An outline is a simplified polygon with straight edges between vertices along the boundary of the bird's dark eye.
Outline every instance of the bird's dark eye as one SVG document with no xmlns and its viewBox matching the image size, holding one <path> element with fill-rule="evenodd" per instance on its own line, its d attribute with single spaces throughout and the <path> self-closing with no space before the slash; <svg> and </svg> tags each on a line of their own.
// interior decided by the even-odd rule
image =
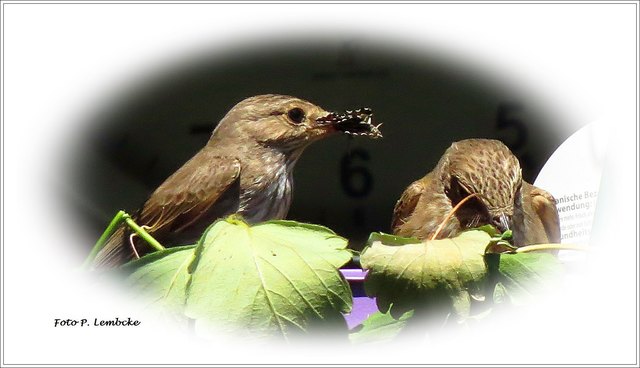
<svg viewBox="0 0 640 368">
<path fill-rule="evenodd" d="M 297 124 L 301 124 L 303 121 L 305 117 L 304 111 L 300 108 L 294 108 L 290 110 L 289 110 L 287 114 L 289 119 L 294 123 Z"/>
</svg>

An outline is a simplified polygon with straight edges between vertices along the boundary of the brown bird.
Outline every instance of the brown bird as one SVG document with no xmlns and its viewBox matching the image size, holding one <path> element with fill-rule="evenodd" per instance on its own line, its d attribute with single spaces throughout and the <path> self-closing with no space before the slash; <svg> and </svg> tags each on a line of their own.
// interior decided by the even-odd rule
<svg viewBox="0 0 640 368">
<path fill-rule="evenodd" d="M 443 238 L 455 236 L 465 229 L 491 224 L 502 232 L 511 228 L 515 246 L 543 243 L 560 243 L 559 219 L 554 199 L 549 193 L 522 180 L 521 168 L 518 160 L 501 141 L 486 139 L 468 139 L 453 143 L 445 152 L 433 170 L 422 178 L 412 183 L 404 192 L 395 207 L 391 226 L 394 234 L 406 237 L 415 237 L 419 239 Z M 461 205 L 449 219 L 445 220 L 457 204 Z M 467 196 L 471 196 L 467 201 L 462 202 Z"/>
<path fill-rule="evenodd" d="M 248 98 L 235 105 L 219 123 L 205 146 L 155 190 L 134 217 L 135 222 L 142 226 L 157 240 L 166 246 L 186 244 L 197 240 L 208 226 L 217 219 L 233 213 L 241 214 L 248 223 L 255 223 L 273 219 L 281 219 L 286 216 L 292 199 L 293 183 L 293 169 L 303 150 L 311 143 L 341 131 L 353 135 L 365 135 L 375 138 L 381 136 L 377 126 L 371 124 L 372 112 L 368 109 L 349 111 L 345 114 L 331 113 L 307 101 L 289 96 L 269 94 Z M 121 264 L 137 255 L 141 255 L 152 250 L 142 239 L 130 236 L 130 232 L 122 225 L 108 240 L 93 262 L 94 268 Z"/>
</svg>

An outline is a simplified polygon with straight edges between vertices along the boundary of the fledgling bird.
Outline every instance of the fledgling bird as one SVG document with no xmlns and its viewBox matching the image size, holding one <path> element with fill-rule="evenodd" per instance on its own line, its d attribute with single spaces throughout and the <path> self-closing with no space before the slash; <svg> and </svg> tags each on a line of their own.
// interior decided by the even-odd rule
<svg viewBox="0 0 640 368">
<path fill-rule="evenodd" d="M 453 143 L 446 151 L 432 171 L 406 188 L 401 197 L 395 205 L 391 227 L 394 234 L 405 237 L 415 237 L 422 240 L 431 239 L 438 228 L 455 206 L 468 196 L 476 194 L 460 206 L 452 217 L 448 219 L 437 234 L 437 239 L 455 236 L 465 229 L 491 224 L 502 232 L 508 229 L 512 229 L 514 245 L 519 246 L 542 243 L 560 243 L 559 219 L 554 198 L 549 193 L 522 180 L 521 168 L 518 160 L 501 141 L 486 139 L 468 139 Z"/>
<path fill-rule="evenodd" d="M 134 217 L 135 222 L 142 226 L 157 240 L 165 246 L 187 244 L 198 239 L 207 227 L 217 219 L 235 213 L 240 214 L 249 224 L 274 219 L 281 219 L 286 216 L 292 199 L 293 183 L 293 169 L 302 152 L 309 144 L 339 132 L 376 138 L 381 135 L 376 125 L 371 124 L 372 112 L 366 108 L 341 114 L 328 112 L 310 102 L 290 96 L 270 94 L 248 98 L 238 103 L 222 118 L 205 146 L 155 190 Z M 113 267 L 133 258 L 135 253 L 141 255 L 151 250 L 145 242 L 131 235 L 122 225 L 108 240 L 93 262 L 94 268 Z"/>
</svg>

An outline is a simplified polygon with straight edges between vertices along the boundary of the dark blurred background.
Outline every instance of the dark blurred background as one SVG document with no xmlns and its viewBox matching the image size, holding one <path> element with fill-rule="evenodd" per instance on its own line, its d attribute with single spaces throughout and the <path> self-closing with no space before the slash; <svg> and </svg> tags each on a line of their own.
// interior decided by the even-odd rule
<svg viewBox="0 0 640 368">
<path fill-rule="evenodd" d="M 78 220 L 97 239 L 118 209 L 124 209 L 133 213 L 156 187 L 204 145 L 216 124 L 233 105 L 246 97 L 267 93 L 287 94 L 309 100 L 328 110 L 341 110 L 368 106 L 374 110 L 374 120 L 382 123 L 383 139 L 333 137 L 310 146 L 301 157 L 294 172 L 294 197 L 288 219 L 325 225 L 349 239 L 351 248 L 360 249 L 371 231 L 388 231 L 393 207 L 405 187 L 431 170 L 446 148 L 456 140 L 475 137 L 493 138 L 503 140 L 521 160 L 525 179 L 532 182 L 548 157 L 573 132 L 533 96 L 493 73 L 486 73 L 473 65 L 473 60 L 454 60 L 428 50 L 412 51 L 355 40 L 334 42 L 308 42 L 253 46 L 231 52 L 215 50 L 176 64 L 123 88 L 121 93 L 102 105 L 70 161 L 75 188 L 70 201 Z M 93 244 L 87 244 L 87 253 Z"/>
</svg>

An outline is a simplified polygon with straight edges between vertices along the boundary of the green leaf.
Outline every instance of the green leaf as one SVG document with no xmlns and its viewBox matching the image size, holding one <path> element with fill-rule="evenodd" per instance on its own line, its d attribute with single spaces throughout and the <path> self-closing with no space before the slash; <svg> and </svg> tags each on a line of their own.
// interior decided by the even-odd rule
<svg viewBox="0 0 640 368">
<path fill-rule="evenodd" d="M 372 244 L 375 242 L 380 242 L 386 245 L 394 246 L 399 245 L 414 244 L 422 242 L 419 239 L 411 237 L 402 237 L 390 234 L 379 232 L 371 233 L 367 242 L 368 245 Z"/>
<path fill-rule="evenodd" d="M 486 224 L 479 227 L 473 229 L 483 231 L 490 235 L 493 238 L 502 236 L 501 235 L 501 233 L 496 228 L 489 224 Z"/>
<path fill-rule="evenodd" d="M 511 229 L 507 229 L 504 233 L 501 234 L 501 239 L 504 240 L 512 240 L 513 236 L 513 233 Z"/>
<path fill-rule="evenodd" d="M 466 231 L 455 238 L 436 240 L 417 243 L 412 239 L 376 235 L 370 238 L 371 242 L 363 251 L 361 255 L 362 266 L 370 271 L 365 282 L 365 290 L 369 296 L 376 296 L 379 310 L 387 310 L 393 303 L 392 314 L 397 315 L 411 309 L 440 307 L 453 308 L 458 317 L 463 318 L 469 315 L 472 299 L 483 299 L 483 289 L 487 271 L 484 259 L 484 252 L 492 237 L 487 232 L 479 230 Z"/>
<path fill-rule="evenodd" d="M 499 264 L 499 282 L 502 286 L 503 290 L 499 291 L 499 296 L 503 299 L 506 294 L 514 304 L 523 304 L 528 302 L 535 296 L 550 291 L 564 271 L 560 261 L 552 254 L 546 253 L 530 252 L 532 253 L 501 254 Z"/>
<path fill-rule="evenodd" d="M 512 240 L 513 236 L 512 234 L 512 230 L 509 229 L 501 233 L 494 227 L 488 224 L 472 229 L 473 230 L 479 230 L 485 232 L 491 236 L 491 241 L 485 250 L 485 253 L 501 253 L 513 251 L 517 248 L 512 245 Z"/>
<path fill-rule="evenodd" d="M 170 248 L 149 254 L 139 259 L 123 265 L 120 269 L 126 276 L 126 284 L 135 290 L 134 295 L 139 298 L 149 306 L 161 306 L 173 318 L 182 322 L 186 321 L 183 315 L 186 296 L 186 288 L 189 277 L 187 269 L 194 257 L 195 245 Z"/>
<path fill-rule="evenodd" d="M 351 253 L 346 248 L 348 241 L 323 226 L 303 224 L 291 221 L 272 221 L 250 226 L 236 218 L 217 221 L 207 230 L 197 246 L 194 262 L 188 267 L 191 277 L 187 287 L 186 316 L 195 319 L 196 330 L 203 335 L 217 334 L 220 330 L 249 331 L 260 334 L 287 337 L 293 333 L 306 332 L 320 323 L 339 321 L 346 331 L 346 325 L 340 312 L 350 312 L 352 301 L 349 285 L 337 269 L 351 260 Z"/>
<path fill-rule="evenodd" d="M 362 322 L 361 327 L 358 331 L 352 332 L 349 336 L 350 341 L 354 343 L 367 343 L 385 341 L 391 340 L 396 337 L 405 326 L 407 322 L 413 315 L 415 311 L 411 310 L 401 315 L 398 319 L 394 318 L 389 312 L 383 313 L 378 311 L 370 315 L 366 320 Z"/>
</svg>

